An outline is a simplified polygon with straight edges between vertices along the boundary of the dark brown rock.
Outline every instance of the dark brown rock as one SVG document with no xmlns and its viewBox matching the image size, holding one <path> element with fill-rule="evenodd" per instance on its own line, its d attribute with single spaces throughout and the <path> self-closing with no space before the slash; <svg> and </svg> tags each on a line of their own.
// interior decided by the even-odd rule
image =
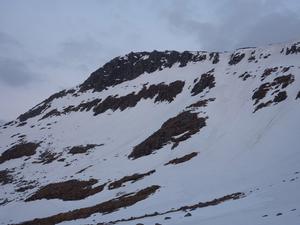
<svg viewBox="0 0 300 225">
<path fill-rule="evenodd" d="M 26 225 L 48 225 L 57 224 L 62 222 L 75 220 L 80 219 L 87 218 L 93 214 L 98 213 L 106 214 L 111 213 L 120 209 L 121 208 L 130 206 L 149 197 L 150 195 L 155 193 L 161 186 L 155 185 L 143 189 L 135 193 L 126 194 L 118 198 L 113 199 L 90 207 L 82 208 L 67 212 L 58 214 L 51 216 L 43 218 L 39 218 L 21 223 L 19 224 Z"/>
<path fill-rule="evenodd" d="M 34 189 L 36 186 L 34 185 L 26 185 L 28 186 L 24 186 L 19 188 L 14 191 L 18 192 L 24 192 L 28 190 Z"/>
<path fill-rule="evenodd" d="M 194 96 L 200 93 L 205 89 L 207 88 L 211 89 L 211 88 L 215 87 L 215 79 L 213 74 L 214 70 L 214 68 L 206 73 L 202 74 L 199 81 L 195 84 L 191 92 L 192 94 L 192 96 Z"/>
<path fill-rule="evenodd" d="M 73 180 L 69 180 L 64 182 L 52 183 L 40 188 L 38 191 L 24 201 L 32 201 L 40 199 L 60 199 L 65 201 L 70 200 L 68 201 L 75 200 L 80 200 L 92 195 L 93 195 L 102 191 L 105 185 L 105 184 L 98 186 L 94 188 L 92 186 L 96 184 L 98 180 L 92 179 L 91 179 L 87 181 Z"/>
<path fill-rule="evenodd" d="M 295 44 L 291 45 L 290 49 L 288 46 L 286 49 L 286 55 L 292 54 L 296 54 L 300 53 L 300 45 L 299 47 L 300 42 L 296 42 L 298 43 L 293 43 Z"/>
<path fill-rule="evenodd" d="M 191 153 L 186 155 L 182 157 L 173 159 L 174 160 L 171 160 L 167 163 L 164 165 L 177 164 L 178 164 L 188 161 L 193 158 L 197 156 L 198 154 L 197 152 L 193 152 Z"/>
<path fill-rule="evenodd" d="M 30 156 L 35 154 L 36 153 L 36 149 L 39 147 L 39 143 L 35 143 L 29 142 L 27 143 L 23 143 L 17 144 L 13 146 L 4 152 L 2 154 L 0 157 L 0 164 L 6 161 L 13 159 L 20 158 L 24 156 Z"/>
<path fill-rule="evenodd" d="M 283 67 L 282 72 L 283 73 L 287 72 L 288 70 L 289 72 L 290 66 L 287 67 Z"/>
<path fill-rule="evenodd" d="M 256 60 L 255 55 L 254 56 L 255 52 L 255 51 L 256 50 L 252 51 L 250 57 L 248 58 L 248 62 L 251 62 Z"/>
<path fill-rule="evenodd" d="M 287 98 L 287 94 L 286 91 L 284 91 L 280 90 L 285 88 L 289 85 L 294 82 L 295 78 L 292 74 L 288 74 L 290 75 L 285 75 L 274 78 L 272 82 L 268 82 L 263 84 L 258 88 L 254 90 L 254 94 L 252 96 L 252 100 L 255 100 L 254 105 L 258 104 L 257 105 L 254 111 L 255 112 L 260 109 L 266 107 L 270 105 L 272 105 L 272 103 L 276 104 L 283 101 Z M 270 100 L 266 102 L 260 102 L 266 95 L 271 89 L 273 91 L 272 95 L 273 94 L 277 93 L 273 100 Z"/>
<path fill-rule="evenodd" d="M 254 112 L 258 111 L 258 110 L 268 106 L 272 104 L 272 102 L 270 99 L 269 101 L 258 104 L 255 109 Z"/>
<path fill-rule="evenodd" d="M 85 153 L 89 150 L 98 146 L 103 146 L 103 144 L 88 144 L 84 146 L 83 145 L 75 146 L 71 147 L 69 151 L 69 153 L 74 155 L 75 154 L 81 154 Z"/>
<path fill-rule="evenodd" d="M 60 116 L 61 115 L 61 111 L 60 113 L 57 109 L 54 109 L 44 115 L 40 120 L 46 119 L 46 118 L 54 116 Z"/>
<path fill-rule="evenodd" d="M 210 58 L 208 59 L 213 61 L 212 62 L 213 64 L 217 64 L 219 61 L 219 53 L 217 52 L 211 52 L 209 55 Z"/>
<path fill-rule="evenodd" d="M 273 67 L 275 68 L 269 68 L 265 69 L 262 75 L 261 76 L 262 80 L 261 78 L 262 81 L 267 77 L 278 70 L 278 67 Z"/>
<path fill-rule="evenodd" d="M 97 105 L 94 109 L 95 115 L 102 113 L 110 109 L 113 111 L 119 109 L 122 111 L 127 108 L 136 106 L 138 102 L 142 99 L 155 98 L 154 102 L 160 102 L 165 101 L 172 102 L 175 98 L 182 90 L 184 86 L 184 81 L 175 81 L 167 85 L 162 83 L 155 85 L 150 85 L 148 88 L 144 86 L 143 89 L 136 94 L 134 92 L 127 95 L 119 97 L 109 96 Z"/>
<path fill-rule="evenodd" d="M 42 114 L 46 109 L 50 108 L 50 102 L 51 102 L 55 99 L 63 97 L 67 95 L 68 94 L 74 93 L 75 91 L 74 89 L 70 89 L 68 90 L 64 90 L 54 94 L 50 96 L 50 97 L 34 107 L 25 113 L 20 115 L 18 118 L 21 122 L 23 122 L 29 119 L 37 116 Z"/>
<path fill-rule="evenodd" d="M 128 176 L 126 176 L 109 184 L 108 187 L 108 189 L 115 189 L 120 187 L 123 186 L 124 183 L 131 181 L 133 183 L 139 180 L 145 178 L 143 177 L 148 176 L 154 173 L 155 171 L 156 170 L 153 170 L 149 171 L 150 172 L 140 174 L 138 173 Z"/>
<path fill-rule="evenodd" d="M 300 91 L 299 91 L 296 97 L 296 99 L 300 99 Z"/>
<path fill-rule="evenodd" d="M 281 91 L 283 92 L 280 92 L 275 96 L 273 101 L 277 103 L 283 101 L 287 98 L 287 94 L 286 91 Z"/>
<path fill-rule="evenodd" d="M 237 52 L 232 54 L 228 63 L 230 65 L 235 65 L 239 63 L 245 56 L 245 54 L 243 53 Z"/>
<path fill-rule="evenodd" d="M 200 129 L 206 126 L 206 118 L 198 117 L 197 113 L 193 113 L 188 111 L 185 111 L 172 118 L 171 118 L 164 123 L 159 130 L 158 130 L 153 134 L 147 138 L 147 139 L 136 146 L 134 148 L 128 157 L 134 159 L 151 154 L 161 148 L 166 144 L 173 143 L 173 148 L 177 146 L 180 142 L 185 140 L 189 138 L 193 135 L 200 131 Z M 180 137 L 175 137 L 180 135 Z"/>
<path fill-rule="evenodd" d="M 252 100 L 255 100 L 255 103 L 253 104 L 257 104 L 260 100 L 264 98 L 270 89 L 270 85 L 269 83 L 265 83 L 263 84 L 256 90 L 252 96 Z"/>
<path fill-rule="evenodd" d="M 274 86 L 276 87 L 274 88 L 281 86 L 281 88 L 285 88 L 289 85 L 295 81 L 293 80 L 295 80 L 293 75 L 291 74 L 287 75 L 280 76 L 275 78 L 271 85 Z"/>
<path fill-rule="evenodd" d="M 186 107 L 187 108 L 194 108 L 205 107 L 209 104 L 207 103 L 215 100 L 215 98 L 210 98 L 208 99 L 200 100 L 195 103 L 192 104 Z"/>
<path fill-rule="evenodd" d="M 51 150 L 47 150 L 43 152 L 39 155 L 39 156 L 38 160 L 33 162 L 34 163 L 48 164 L 51 163 L 56 160 L 61 156 L 61 154 L 53 152 L 49 151 Z"/>
<path fill-rule="evenodd" d="M 167 211 L 160 212 L 156 212 L 139 216 L 132 217 L 120 219 L 114 221 L 110 221 L 109 224 L 116 224 L 120 222 L 125 222 L 132 221 L 140 219 L 152 217 L 165 215 L 176 212 L 183 211 L 183 212 L 190 211 L 200 208 L 208 207 L 217 205 L 230 200 L 236 200 L 245 197 L 245 193 L 241 192 L 237 192 L 235 193 L 218 198 L 215 199 L 210 201 L 204 202 L 200 202 L 196 204 L 183 206 L 179 208 L 173 208 Z M 164 217 L 167 219 L 171 219 L 172 218 L 168 216 Z M 103 225 L 103 223 L 99 223 L 96 225 Z"/>
<path fill-rule="evenodd" d="M 13 180 L 13 176 L 11 175 L 11 171 L 10 171 L 7 169 L 3 170 L 1 170 L 0 173 L 0 184 L 4 185 L 12 182 Z"/>
<path fill-rule="evenodd" d="M 186 51 L 181 53 L 176 51 L 167 51 L 163 52 L 157 51 L 151 52 L 138 52 L 134 53 L 132 52 L 123 57 L 117 57 L 112 60 L 91 74 L 89 78 L 82 84 L 80 86 L 80 91 L 85 91 L 91 89 L 95 91 L 101 91 L 109 87 L 114 86 L 123 82 L 135 79 L 140 75 L 144 73 L 151 73 L 164 68 L 168 68 L 172 67 L 175 63 L 179 63 L 179 67 L 183 67 L 187 65 L 188 62 L 194 62 L 201 61 L 206 59 L 206 55 L 202 52 L 197 52 L 193 53 Z"/>
<path fill-rule="evenodd" d="M 243 81 L 245 81 L 252 76 L 247 72 L 245 72 L 238 77 L 243 79 Z"/>
</svg>

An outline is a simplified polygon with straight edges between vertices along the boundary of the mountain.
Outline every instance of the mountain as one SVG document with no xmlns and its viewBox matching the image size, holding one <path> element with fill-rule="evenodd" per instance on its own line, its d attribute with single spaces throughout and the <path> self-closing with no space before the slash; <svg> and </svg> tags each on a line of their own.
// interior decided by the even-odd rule
<svg viewBox="0 0 300 225">
<path fill-rule="evenodd" d="M 137 52 L 114 58 L 90 75 L 86 81 L 76 87 L 56 93 L 16 119 L 0 127 L 0 224 L 141 224 L 204 225 L 251 224 L 294 225 L 299 224 L 300 198 L 300 152 L 299 148 L 300 128 L 300 42 L 294 43 L 271 45 L 264 47 L 239 49 L 232 52 L 186 52 L 169 51 Z"/>
</svg>

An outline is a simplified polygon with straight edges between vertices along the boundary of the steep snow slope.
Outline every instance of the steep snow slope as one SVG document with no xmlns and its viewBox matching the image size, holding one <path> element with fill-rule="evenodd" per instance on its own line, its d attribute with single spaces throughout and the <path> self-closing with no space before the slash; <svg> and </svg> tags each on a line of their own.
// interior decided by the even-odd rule
<svg viewBox="0 0 300 225">
<path fill-rule="evenodd" d="M 0 199 L 0 224 L 18 224 L 28 220 L 27 224 L 100 224 L 110 222 L 121 224 L 273 224 L 298 224 L 300 220 L 300 196 L 299 192 L 300 154 L 299 148 L 300 128 L 300 42 L 259 48 L 240 49 L 230 53 L 185 52 L 181 53 L 172 51 L 131 53 L 123 57 L 117 57 L 93 73 L 84 83 L 73 89 L 63 91 L 52 96 L 15 120 L 0 127 Z"/>
</svg>

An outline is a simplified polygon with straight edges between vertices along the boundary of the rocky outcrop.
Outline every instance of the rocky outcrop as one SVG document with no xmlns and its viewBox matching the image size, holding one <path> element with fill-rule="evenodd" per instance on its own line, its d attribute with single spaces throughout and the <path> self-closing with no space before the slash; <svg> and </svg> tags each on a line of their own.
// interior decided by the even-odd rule
<svg viewBox="0 0 300 225">
<path fill-rule="evenodd" d="M 105 202 L 100 203 L 96 205 L 84 208 L 76 209 L 72 211 L 62 213 L 47 217 L 43 218 L 39 218 L 21 223 L 19 224 L 26 225 L 44 225 L 57 224 L 62 222 L 75 220 L 89 217 L 90 216 L 95 213 L 99 213 L 106 214 L 111 213 L 120 209 L 124 207 L 128 207 L 149 197 L 150 195 L 155 193 L 161 186 L 155 185 L 151 186 L 143 189 L 135 193 L 126 194 L 120 197 L 109 200 Z"/>
<path fill-rule="evenodd" d="M 74 89 L 70 89 L 68 90 L 64 90 L 59 92 L 52 95 L 41 103 L 36 106 L 25 113 L 20 115 L 18 118 L 21 122 L 23 122 L 29 119 L 37 116 L 43 113 L 46 109 L 50 108 L 51 104 L 50 104 L 54 99 L 61 98 L 67 95 L 67 94 L 71 94 L 75 92 L 75 90 Z"/>
<path fill-rule="evenodd" d="M 196 133 L 200 131 L 200 129 L 206 126 L 206 119 L 208 118 L 198 117 L 198 113 L 194 113 L 187 111 L 185 111 L 166 121 L 161 127 L 161 128 L 154 133 L 141 143 L 134 147 L 132 151 L 128 157 L 132 159 L 136 159 L 144 156 L 149 155 L 163 147 L 165 145 L 171 143 L 173 144 L 172 148 L 174 148 L 181 142 L 186 140 Z"/>
<path fill-rule="evenodd" d="M 142 99 L 151 99 L 155 97 L 154 102 L 161 102 L 163 101 L 172 102 L 178 94 L 182 92 L 185 82 L 181 81 L 174 81 L 168 85 L 163 83 L 155 85 L 151 85 L 147 88 L 145 85 L 142 90 L 137 93 L 131 93 L 127 95 L 118 97 L 114 96 L 109 96 L 97 105 L 94 109 L 94 115 L 97 115 L 106 111 L 110 109 L 110 110 L 114 111 L 118 109 L 122 111 L 127 108 L 136 106 L 138 102 Z"/>
<path fill-rule="evenodd" d="M 191 153 L 186 155 L 182 157 L 176 158 L 172 160 L 171 160 L 167 163 L 164 165 L 177 164 L 178 164 L 188 161 L 193 158 L 197 156 L 198 154 L 197 152 L 193 152 Z"/>
<path fill-rule="evenodd" d="M 214 70 L 214 69 L 211 70 L 201 75 L 200 79 L 199 81 L 195 80 L 194 82 L 196 82 L 191 92 L 193 97 L 194 96 L 197 95 L 203 92 L 206 88 L 210 89 L 214 87 L 215 87 L 215 78 L 213 74 Z"/>
<path fill-rule="evenodd" d="M 60 199 L 65 201 L 69 200 L 80 200 L 100 192 L 104 189 L 105 184 L 98 186 L 93 188 L 92 186 L 96 184 L 98 180 L 92 179 L 86 181 L 74 180 L 70 180 L 62 182 L 52 183 L 45 186 L 41 188 L 35 193 L 30 197 L 25 200 L 28 201 L 32 201 L 40 199 Z"/>
<path fill-rule="evenodd" d="M 158 70 L 162 70 L 164 68 L 171 68 L 174 64 L 178 63 L 180 68 L 186 66 L 188 62 L 194 62 L 201 61 L 206 59 L 206 55 L 202 52 L 190 52 L 186 51 L 181 53 L 176 51 L 166 51 L 162 52 L 158 51 L 154 51 L 152 52 L 138 52 L 134 53 L 132 52 L 127 55 L 123 57 L 117 57 L 112 60 L 91 74 L 89 78 L 82 84 L 80 86 L 80 91 L 85 91 L 91 89 L 95 91 L 101 91 L 109 87 L 114 86 L 123 82 L 135 79 L 140 75 L 144 73 L 151 73 Z"/>
<path fill-rule="evenodd" d="M 244 53 L 236 52 L 232 54 L 228 63 L 230 65 L 235 65 L 239 63 L 245 56 L 245 55 Z"/>
<path fill-rule="evenodd" d="M 263 83 L 260 87 L 255 90 L 252 96 L 252 100 L 255 100 L 254 105 L 256 105 L 256 107 L 254 111 L 255 112 L 260 109 L 268 106 L 272 104 L 273 103 L 277 104 L 277 103 L 282 101 L 286 99 L 287 95 L 286 91 L 283 91 L 287 86 L 294 82 L 295 78 L 292 74 L 288 74 L 290 75 L 285 75 L 274 78 L 272 82 Z M 269 91 L 273 91 L 271 95 L 273 95 L 276 93 L 278 94 L 274 96 L 273 100 L 269 100 L 266 102 L 261 102 L 261 100 L 265 98 Z"/>
<path fill-rule="evenodd" d="M 150 172 L 140 174 L 138 173 L 132 174 L 134 175 L 125 176 L 122 178 L 113 182 L 112 182 L 108 185 L 108 189 L 115 189 L 121 187 L 127 182 L 129 182 L 133 183 L 144 178 L 146 176 L 148 176 L 154 173 L 156 171 L 154 170 L 148 171 Z"/>
<path fill-rule="evenodd" d="M 29 143 L 23 143 L 17 144 L 8 149 L 9 150 L 4 151 L 0 157 L 0 164 L 6 161 L 19 158 L 26 156 L 30 156 L 35 154 L 36 153 L 36 149 L 40 146 L 39 145 L 38 143 L 27 142 Z"/>
<path fill-rule="evenodd" d="M 98 146 L 102 146 L 104 144 L 97 145 L 99 144 L 89 144 L 85 145 L 81 145 L 77 146 L 69 147 L 69 152 L 67 153 L 72 154 L 80 154 L 87 153 L 87 151 L 94 148 Z"/>
<path fill-rule="evenodd" d="M 300 42 L 299 42 L 292 44 L 291 47 L 287 47 L 286 50 L 286 55 L 292 54 L 296 54 L 300 53 Z"/>
</svg>

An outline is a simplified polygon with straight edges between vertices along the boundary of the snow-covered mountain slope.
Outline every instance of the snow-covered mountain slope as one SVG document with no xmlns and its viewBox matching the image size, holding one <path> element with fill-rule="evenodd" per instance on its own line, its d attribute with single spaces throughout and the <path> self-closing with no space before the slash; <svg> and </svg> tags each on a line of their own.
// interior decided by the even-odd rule
<svg viewBox="0 0 300 225">
<path fill-rule="evenodd" d="M 225 53 L 191 52 L 180 53 L 173 51 L 131 53 L 123 57 L 117 57 L 93 73 L 84 83 L 72 89 L 56 93 L 15 120 L 0 127 L 0 224 L 152 224 L 201 224 L 205 225 L 242 224 L 281 224 L 298 225 L 300 220 L 300 146 L 300 42 L 290 44 L 272 45 L 262 48 L 247 48 Z"/>
</svg>

